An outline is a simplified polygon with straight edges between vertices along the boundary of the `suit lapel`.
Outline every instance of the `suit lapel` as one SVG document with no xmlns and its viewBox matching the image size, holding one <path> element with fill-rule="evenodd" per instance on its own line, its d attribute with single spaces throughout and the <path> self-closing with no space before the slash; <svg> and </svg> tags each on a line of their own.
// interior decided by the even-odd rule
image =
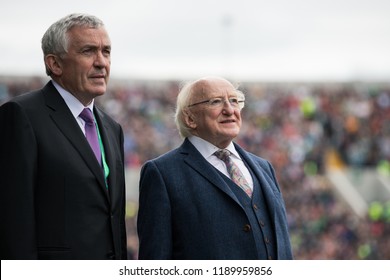
<svg viewBox="0 0 390 280">
<path fill-rule="evenodd" d="M 63 134 L 70 142 L 79 153 L 84 160 L 87 165 L 94 174 L 100 183 L 101 187 L 105 189 L 104 175 L 100 166 L 94 155 L 92 150 L 89 145 L 79 126 L 73 116 L 71 112 L 62 98 L 50 81 L 44 88 L 43 92 L 47 106 L 52 110 L 50 115 L 52 119 L 56 124 L 59 129 Z"/>
<path fill-rule="evenodd" d="M 103 113 L 95 106 L 95 115 L 98 125 L 104 148 L 105 159 L 110 171 L 109 170 L 109 175 L 107 179 L 108 189 L 110 196 L 110 201 L 115 201 L 119 196 L 118 190 L 113 186 L 117 186 L 116 179 L 116 158 L 114 158 L 114 151 L 112 135 L 114 135 L 106 121 Z"/>
<path fill-rule="evenodd" d="M 253 160 L 246 151 L 244 151 L 241 147 L 236 144 L 235 143 L 235 147 L 244 161 L 246 162 L 248 166 L 259 181 L 261 187 L 268 207 L 270 211 L 271 217 L 273 219 L 275 219 L 276 210 L 275 207 L 275 195 L 269 185 L 269 183 L 264 176 L 266 172 L 262 172 L 262 167 L 255 163 Z"/>
<path fill-rule="evenodd" d="M 236 149 L 247 163 L 249 167 L 253 172 L 258 179 L 263 191 L 264 196 L 270 213 L 270 217 L 273 223 L 275 233 L 277 252 L 277 256 L 285 256 L 285 252 L 279 251 L 285 249 L 283 245 L 285 241 L 285 237 L 283 236 L 284 228 L 280 227 L 285 223 L 281 209 L 280 211 L 281 207 L 277 207 L 276 201 L 277 199 L 273 191 L 269 186 L 269 183 L 265 177 L 267 172 L 260 172 L 264 169 L 260 165 L 255 163 L 252 159 L 251 156 L 237 145 L 235 145 Z"/>
<path fill-rule="evenodd" d="M 218 188 L 229 196 L 235 201 L 242 207 L 240 203 L 232 191 L 214 167 L 209 163 L 203 157 L 188 139 L 186 139 L 180 149 L 180 152 L 186 156 L 184 159 L 185 163 L 195 170 L 198 173 L 209 181 L 213 186 Z"/>
</svg>

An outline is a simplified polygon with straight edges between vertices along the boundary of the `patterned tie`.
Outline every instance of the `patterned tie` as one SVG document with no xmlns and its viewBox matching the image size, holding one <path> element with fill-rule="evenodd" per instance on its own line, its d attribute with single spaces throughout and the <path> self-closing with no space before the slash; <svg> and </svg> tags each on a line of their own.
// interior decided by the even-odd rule
<svg viewBox="0 0 390 280">
<path fill-rule="evenodd" d="M 252 191 L 248 183 L 242 173 L 238 167 L 233 161 L 230 156 L 231 154 L 228 150 L 224 149 L 216 152 L 214 154 L 226 164 L 227 170 L 230 175 L 231 179 L 240 187 L 244 190 L 246 194 L 250 197 L 252 196 Z"/>
<path fill-rule="evenodd" d="M 81 112 L 79 116 L 85 121 L 85 134 L 88 141 L 99 163 L 100 165 L 101 163 L 101 154 L 100 147 L 98 139 L 97 132 L 94 119 L 91 110 L 87 108 L 83 108 L 85 109 Z"/>
</svg>

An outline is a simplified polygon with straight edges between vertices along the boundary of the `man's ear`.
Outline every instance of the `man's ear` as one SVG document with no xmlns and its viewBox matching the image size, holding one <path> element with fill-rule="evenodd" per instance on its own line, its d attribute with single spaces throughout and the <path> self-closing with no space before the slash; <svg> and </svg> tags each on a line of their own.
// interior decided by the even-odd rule
<svg viewBox="0 0 390 280">
<path fill-rule="evenodd" d="M 183 110 L 183 114 L 184 122 L 188 127 L 192 129 L 196 129 L 197 125 L 195 117 L 191 112 L 190 110 Z"/>
<path fill-rule="evenodd" d="M 48 54 L 50 55 L 46 55 L 44 60 L 46 65 L 54 75 L 59 76 L 62 74 L 62 62 L 60 57 L 52 54 Z"/>
</svg>

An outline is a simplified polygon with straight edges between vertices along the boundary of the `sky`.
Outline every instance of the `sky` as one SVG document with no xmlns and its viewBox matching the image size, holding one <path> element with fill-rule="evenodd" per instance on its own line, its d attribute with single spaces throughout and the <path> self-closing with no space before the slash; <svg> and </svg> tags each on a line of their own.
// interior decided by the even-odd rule
<svg viewBox="0 0 390 280">
<path fill-rule="evenodd" d="M 40 41 L 47 28 L 58 19 L 70 13 L 79 12 L 96 15 L 104 21 L 112 42 L 112 54 L 111 77 L 125 79 L 187 79 L 210 75 L 216 75 L 237 80 L 298 81 L 350 81 L 363 80 L 388 81 L 390 76 L 390 0 L 169 0 L 104 0 L 70 0 L 64 1 L 32 0 L 1 0 L 0 19 L 0 75 L 45 75 Z"/>
</svg>

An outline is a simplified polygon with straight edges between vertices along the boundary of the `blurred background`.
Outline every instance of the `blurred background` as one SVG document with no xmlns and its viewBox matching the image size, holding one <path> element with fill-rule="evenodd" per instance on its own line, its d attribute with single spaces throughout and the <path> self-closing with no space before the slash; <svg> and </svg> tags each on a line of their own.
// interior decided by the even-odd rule
<svg viewBox="0 0 390 280">
<path fill-rule="evenodd" d="M 137 259 L 138 242 L 136 232 L 139 169 L 144 162 L 180 145 L 182 141 L 174 124 L 175 99 L 183 81 L 210 75 L 222 76 L 239 85 L 246 95 L 246 105 L 242 112 L 244 120 L 240 136 L 235 140 L 246 149 L 272 162 L 285 199 L 295 259 L 390 259 L 390 54 L 390 1 L 382 0 L 278 0 L 274 1 L 252 0 L 204 0 L 82 1 L 71 0 L 58 3 L 26 0 L 9 2 L 0 9 L 0 28 L 2 35 L 0 46 L 0 104 L 16 95 L 42 87 L 49 79 L 45 76 L 40 40 L 47 28 L 56 20 L 71 12 L 84 12 L 96 15 L 106 23 L 113 45 L 111 79 L 108 92 L 96 102 L 121 124 L 125 133 L 128 247 L 129 258 Z"/>
</svg>

